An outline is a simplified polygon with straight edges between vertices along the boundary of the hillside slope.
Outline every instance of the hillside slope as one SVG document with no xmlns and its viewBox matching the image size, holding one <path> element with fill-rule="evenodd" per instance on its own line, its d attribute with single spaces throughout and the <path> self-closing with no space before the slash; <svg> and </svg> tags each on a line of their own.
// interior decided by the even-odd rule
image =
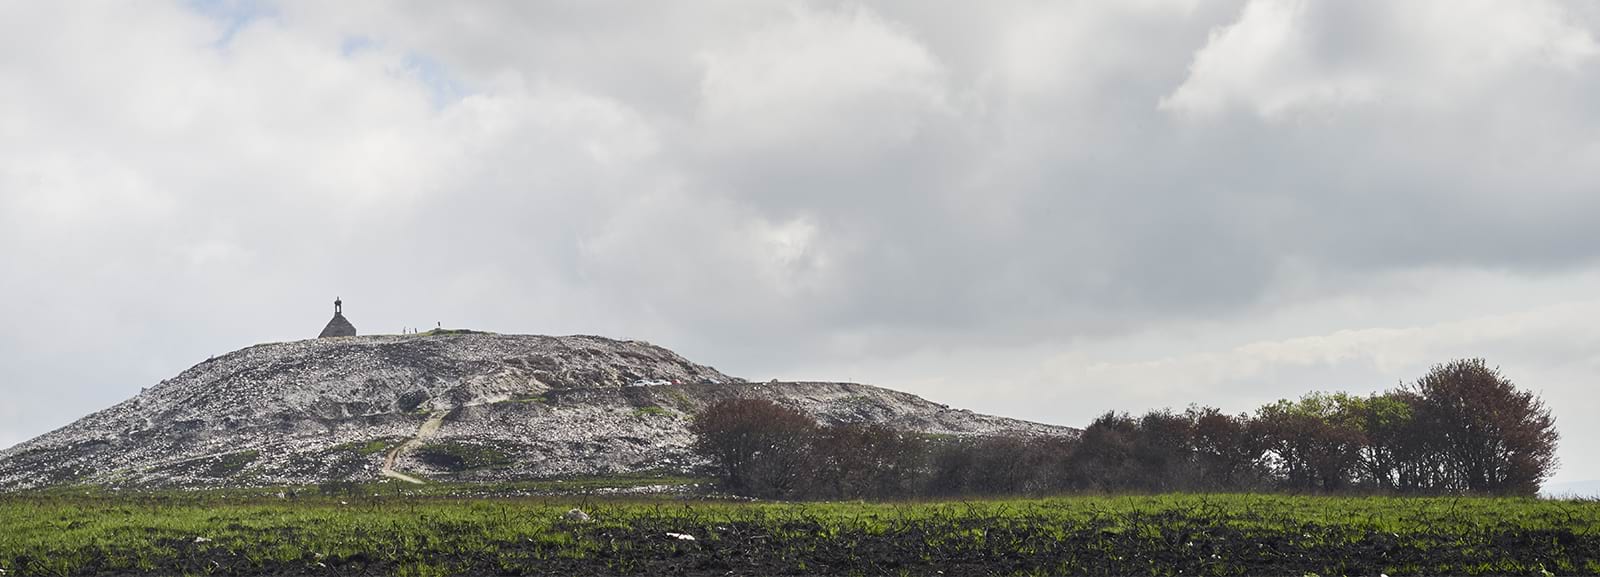
<svg viewBox="0 0 1600 577">
<path fill-rule="evenodd" d="M 747 383 L 648 343 L 583 336 L 558 336 L 463 334 L 349 337 L 257 345 L 210 359 L 119 404 L 0 453 L 0 488 L 27 488 L 74 483 L 193 486 L 250 485 L 375 480 L 391 469 L 417 479 L 496 480 L 656 471 L 685 471 L 696 464 L 687 427 L 691 414 L 720 398 L 762 397 L 807 411 L 824 422 L 877 422 L 927 434 L 974 435 L 1007 432 L 1049 435 L 1072 434 L 1070 429 L 955 410 L 905 393 L 854 383 Z M 631 386 L 641 380 L 669 384 Z"/>
</svg>

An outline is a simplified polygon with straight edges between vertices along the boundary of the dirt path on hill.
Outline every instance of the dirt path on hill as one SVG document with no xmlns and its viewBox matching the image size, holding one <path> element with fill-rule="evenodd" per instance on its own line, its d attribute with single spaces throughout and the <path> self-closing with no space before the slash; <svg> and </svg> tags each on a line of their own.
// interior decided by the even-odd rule
<svg viewBox="0 0 1600 577">
<path fill-rule="evenodd" d="M 443 421 L 450 411 L 435 411 L 426 422 L 420 426 L 416 434 L 410 439 L 390 451 L 386 456 L 380 474 L 387 477 L 416 484 L 425 484 L 425 481 L 416 478 L 393 470 L 394 465 L 399 457 L 416 446 L 438 431 Z"/>
</svg>

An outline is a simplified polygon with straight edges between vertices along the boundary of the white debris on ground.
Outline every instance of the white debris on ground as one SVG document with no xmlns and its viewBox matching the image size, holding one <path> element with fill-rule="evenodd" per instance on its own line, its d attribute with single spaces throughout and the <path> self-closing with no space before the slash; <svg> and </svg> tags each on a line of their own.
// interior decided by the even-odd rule
<svg viewBox="0 0 1600 577">
<path fill-rule="evenodd" d="M 0 451 L 0 489 L 72 484 L 194 486 L 262 486 L 379 480 L 388 454 L 414 437 L 430 418 L 442 421 L 430 437 L 396 456 L 390 471 L 442 480 L 493 481 L 689 470 L 702 462 L 691 450 L 690 420 L 695 412 L 716 400 L 734 397 L 765 398 L 806 411 L 824 422 L 876 422 L 915 432 L 951 435 L 981 435 L 1005 432 L 1069 436 L 1073 429 L 954 410 L 909 394 L 861 384 L 820 382 L 750 383 L 688 361 L 669 350 L 648 343 L 592 337 L 472 334 L 343 337 L 257 345 L 210 359 L 125 401 L 40 437 Z M 422 454 L 428 445 L 455 446 L 504 458 L 497 466 L 454 470 Z M 645 493 L 671 488 L 627 489 Z"/>
<path fill-rule="evenodd" d="M 563 514 L 563 519 L 568 521 L 585 522 L 592 520 L 590 516 L 579 509 L 574 508 Z"/>
<path fill-rule="evenodd" d="M 679 533 L 668 532 L 665 535 L 670 538 L 674 538 L 680 540 L 693 541 L 697 539 L 691 535 Z"/>
</svg>

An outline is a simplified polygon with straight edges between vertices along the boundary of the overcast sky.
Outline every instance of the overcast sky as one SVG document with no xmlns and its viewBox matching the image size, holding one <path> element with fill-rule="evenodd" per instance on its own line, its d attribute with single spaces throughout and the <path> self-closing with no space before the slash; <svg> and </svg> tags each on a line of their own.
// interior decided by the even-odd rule
<svg viewBox="0 0 1600 577">
<path fill-rule="evenodd" d="M 1206 404 L 1237 412 L 1312 390 L 1377 391 L 1420 377 L 1431 364 L 1479 355 L 1551 404 L 1562 436 L 1560 482 L 1600 477 L 1600 274 L 1600 7 L 1588 2 L 1435 0 L 1010 2 L 608 2 L 0 2 L 0 296 L 0 447 L 10 446 L 126 398 L 198 362 L 254 343 L 315 337 L 337 294 L 364 335 L 436 325 L 538 335 L 582 333 L 651 341 L 740 377 L 863 381 L 990 413 L 1081 427 L 1100 412 Z"/>
</svg>

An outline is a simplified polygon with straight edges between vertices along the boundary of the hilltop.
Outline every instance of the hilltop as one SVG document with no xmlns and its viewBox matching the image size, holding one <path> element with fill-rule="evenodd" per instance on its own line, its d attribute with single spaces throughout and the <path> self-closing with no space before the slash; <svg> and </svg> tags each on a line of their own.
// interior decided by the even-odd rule
<svg viewBox="0 0 1600 577">
<path fill-rule="evenodd" d="M 387 476 L 404 480 L 498 481 L 563 476 L 691 471 L 699 462 L 690 448 L 689 418 L 707 404 L 728 397 L 760 397 L 798 408 L 826 423 L 875 422 L 926 435 L 1073 434 L 1073 429 L 972 413 L 892 390 L 855 383 L 817 382 L 749 382 L 689 361 L 667 349 L 644 342 L 589 336 L 502 335 L 464 331 L 437 331 L 429 334 L 339 337 L 257 345 L 209 359 L 122 402 L 62 428 L 0 452 L 0 488 L 16 489 L 83 483 L 119 486 L 252 486 L 374 480 Z"/>
</svg>

